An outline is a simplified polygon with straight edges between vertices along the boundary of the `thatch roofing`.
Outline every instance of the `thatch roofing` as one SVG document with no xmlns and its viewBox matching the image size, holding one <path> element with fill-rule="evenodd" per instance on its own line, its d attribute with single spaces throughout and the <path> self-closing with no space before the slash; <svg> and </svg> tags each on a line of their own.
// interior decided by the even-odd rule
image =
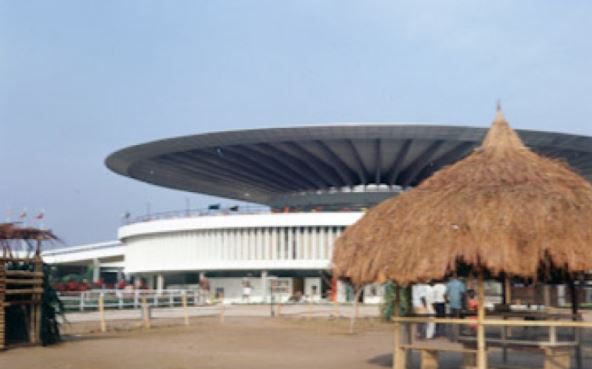
<svg viewBox="0 0 592 369">
<path fill-rule="evenodd" d="M 484 269 L 495 275 L 503 273 L 534 279 L 541 270 L 559 269 L 568 272 L 580 272 L 592 269 L 592 185 L 561 162 L 538 155 L 525 146 L 519 137 L 509 126 L 500 109 L 497 115 L 481 146 L 464 159 L 437 172 L 414 189 L 387 200 L 372 209 L 337 240 L 333 257 L 334 271 L 337 277 L 348 278 L 355 284 L 360 284 L 390 280 L 403 285 L 419 281 L 444 278 L 462 263 L 476 269 Z"/>
<path fill-rule="evenodd" d="M 23 227 L 13 223 L 0 223 L 0 257 L 6 257 L 10 258 L 14 257 L 18 250 L 25 251 L 25 255 L 31 256 L 40 254 L 41 241 L 54 240 L 59 240 L 50 230 L 46 230 L 29 227 Z M 26 250 L 23 250 L 23 242 L 26 246 Z"/>
<path fill-rule="evenodd" d="M 31 227 L 20 227 L 12 223 L 0 223 L 0 240 L 53 240 L 57 239 L 55 235 L 51 232 L 52 231 L 39 229 Z"/>
</svg>

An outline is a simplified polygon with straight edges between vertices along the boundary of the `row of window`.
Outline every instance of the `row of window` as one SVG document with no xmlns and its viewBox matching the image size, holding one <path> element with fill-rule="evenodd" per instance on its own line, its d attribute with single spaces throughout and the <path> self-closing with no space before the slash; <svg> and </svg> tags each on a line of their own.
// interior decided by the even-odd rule
<svg viewBox="0 0 592 369">
<path fill-rule="evenodd" d="M 129 251 L 133 251 L 151 254 L 151 248 L 165 249 L 178 256 L 194 258 L 204 260 L 308 260 L 331 259 L 333 244 L 345 228 L 337 226 L 334 227 L 279 227 L 232 229 L 202 230 L 150 235 L 134 237 L 126 241 Z"/>
</svg>

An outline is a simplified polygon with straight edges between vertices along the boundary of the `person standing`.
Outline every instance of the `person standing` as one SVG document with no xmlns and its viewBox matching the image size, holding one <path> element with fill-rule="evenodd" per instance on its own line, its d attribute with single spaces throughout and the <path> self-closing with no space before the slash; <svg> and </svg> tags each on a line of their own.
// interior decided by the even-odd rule
<svg viewBox="0 0 592 369">
<path fill-rule="evenodd" d="M 433 305 L 435 312 L 437 318 L 444 318 L 446 315 L 446 296 L 447 288 L 445 284 L 440 282 L 433 284 L 432 288 L 433 294 Z M 435 331 L 435 337 L 440 337 L 445 335 L 445 325 L 440 323 L 436 324 Z"/>
<path fill-rule="evenodd" d="M 455 276 L 449 280 L 446 286 L 446 297 L 450 311 L 450 315 L 454 318 L 459 318 L 464 304 L 466 289 L 464 282 L 459 279 Z M 454 341 L 458 336 L 459 332 L 459 328 L 457 324 L 452 324 L 449 333 L 449 338 Z"/>
<path fill-rule="evenodd" d="M 209 279 L 204 275 L 206 274 L 201 274 L 199 278 L 199 292 L 198 292 L 200 299 L 200 303 L 202 304 L 206 304 L 210 302 L 210 288 Z"/>
<path fill-rule="evenodd" d="M 250 303 L 250 298 L 252 290 L 252 287 L 250 281 L 246 278 L 244 278 L 242 283 L 243 289 L 243 293 L 242 298 L 244 303 Z"/>
<path fill-rule="evenodd" d="M 433 290 L 431 286 L 427 284 L 417 284 L 412 287 L 412 299 L 415 315 L 434 315 L 433 300 Z M 433 322 L 422 324 L 418 324 L 419 331 L 418 334 L 418 338 L 425 338 L 429 339 L 433 338 L 435 331 L 435 326 Z"/>
<path fill-rule="evenodd" d="M 426 291 L 424 284 L 416 284 L 412 286 L 412 299 L 413 313 L 418 316 L 422 316 L 427 314 L 427 310 L 424 304 Z M 426 331 L 424 323 L 418 323 L 416 326 L 417 331 L 416 338 L 420 339 L 424 339 Z"/>
</svg>

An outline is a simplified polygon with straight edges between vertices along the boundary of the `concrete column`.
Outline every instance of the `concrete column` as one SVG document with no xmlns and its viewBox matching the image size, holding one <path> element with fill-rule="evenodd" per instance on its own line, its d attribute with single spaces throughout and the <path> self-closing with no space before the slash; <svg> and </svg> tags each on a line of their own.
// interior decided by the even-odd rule
<svg viewBox="0 0 592 369">
<path fill-rule="evenodd" d="M 92 267 L 93 269 L 93 275 L 92 279 L 93 283 L 97 283 L 99 281 L 100 277 L 100 263 L 99 259 L 95 258 L 93 261 Z"/>
<path fill-rule="evenodd" d="M 298 260 L 302 259 L 302 255 L 304 250 L 304 238 L 302 235 L 302 230 L 300 227 L 296 227 L 295 231 L 296 233 L 296 260 Z"/>
<path fill-rule="evenodd" d="M 257 248 L 256 255 L 256 259 L 260 260 L 264 259 L 264 253 L 262 231 L 259 227 L 256 231 L 256 250 Z"/>
<path fill-rule="evenodd" d="M 269 289 L 267 281 L 268 273 L 267 271 L 262 271 L 261 274 L 262 297 L 264 303 L 265 302 L 266 302 L 269 291 L 267 290 Z"/>
<path fill-rule="evenodd" d="M 222 230 L 217 230 L 216 233 L 215 238 L 216 236 L 216 244 L 215 242 L 216 248 L 216 253 L 218 260 L 223 260 L 223 249 L 222 234 Z"/>
<path fill-rule="evenodd" d="M 251 227 L 248 231 L 248 239 L 249 259 L 251 260 L 255 260 L 256 258 L 256 249 L 255 251 L 256 246 L 254 230 Z"/>
<path fill-rule="evenodd" d="M 288 234 L 287 241 L 288 242 L 287 249 L 287 254 L 285 258 L 289 260 L 293 260 L 294 250 L 294 228 L 292 227 L 288 227 L 287 230 Z"/>
<path fill-rule="evenodd" d="M 332 258 L 333 249 L 333 245 L 335 241 L 336 237 L 335 236 L 334 229 L 335 228 L 331 227 L 328 230 L 328 245 L 327 256 L 330 261 Z"/>
<path fill-rule="evenodd" d="M 283 228 L 275 228 L 277 235 L 277 243 L 273 246 L 278 249 L 277 256 L 276 258 L 281 260 L 285 258 L 285 240 L 286 242 L 285 236 L 286 228 L 281 227 Z"/>
<path fill-rule="evenodd" d="M 318 257 L 320 245 L 318 241 L 319 237 L 318 238 L 319 232 L 319 231 L 318 227 L 312 227 L 311 229 L 312 233 L 311 238 L 311 252 L 310 259 L 314 260 L 318 259 Z"/>
<path fill-rule="evenodd" d="M 221 255 L 221 260 L 228 260 L 229 256 L 227 244 L 228 244 L 227 233 L 228 231 L 224 229 L 223 228 L 220 232 Z"/>
<path fill-rule="evenodd" d="M 279 245 L 278 238 L 279 234 L 278 228 L 273 227 L 275 228 L 270 228 L 270 242 L 269 244 L 271 248 L 271 259 L 275 260 L 279 259 L 278 249 L 280 244 Z"/>
<path fill-rule="evenodd" d="M 327 246 L 327 236 L 326 238 L 327 232 L 327 228 L 323 226 L 319 228 L 319 238 L 318 245 L 319 243 L 318 254 L 318 259 L 324 259 L 326 258 Z"/>
<path fill-rule="evenodd" d="M 163 290 L 164 289 L 165 281 L 164 275 L 161 273 L 160 272 L 157 276 L 156 284 L 156 288 L 159 292 Z"/>
</svg>

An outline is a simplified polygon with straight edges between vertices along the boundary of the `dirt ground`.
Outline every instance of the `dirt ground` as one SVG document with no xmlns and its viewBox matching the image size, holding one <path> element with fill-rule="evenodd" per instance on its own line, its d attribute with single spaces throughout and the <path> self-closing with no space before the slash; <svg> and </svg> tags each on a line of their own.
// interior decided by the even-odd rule
<svg viewBox="0 0 592 369">
<path fill-rule="evenodd" d="M 50 347 L 28 347 L 12 348 L 0 354 L 0 368 L 91 369 L 140 368 L 144 369 L 227 368 L 328 368 L 374 368 L 389 367 L 391 362 L 392 331 L 390 326 L 373 320 L 359 320 L 357 335 L 348 335 L 349 322 L 345 319 L 334 320 L 322 319 L 278 319 L 247 317 L 231 317 L 220 323 L 216 318 L 201 318 L 192 320 L 190 326 L 179 325 L 169 321 L 165 324 L 156 323 L 152 330 L 137 329 L 137 322 L 119 322 L 116 329 L 103 334 L 95 332 L 96 324 L 76 324 L 66 327 L 66 338 L 63 343 Z"/>
<path fill-rule="evenodd" d="M 193 317 L 187 327 L 181 319 L 154 319 L 152 328 L 148 330 L 142 328 L 138 320 L 119 320 L 110 324 L 108 333 L 99 333 L 96 321 L 78 322 L 64 326 L 65 339 L 63 343 L 49 347 L 14 347 L 0 353 L 0 369 L 40 368 L 47 369 L 172 369 L 205 368 L 220 369 L 233 368 L 250 369 L 285 368 L 338 369 L 391 368 L 393 327 L 375 318 L 359 319 L 356 325 L 357 334 L 349 334 L 349 319 L 325 318 L 308 319 L 300 317 L 281 318 L 230 316 L 222 323 L 215 317 Z M 518 354 L 511 357 L 511 363 L 533 368 L 543 368 L 542 355 Z M 441 357 L 440 367 L 444 369 L 458 368 L 461 364 L 460 354 L 450 353 Z M 592 356 L 585 355 L 584 368 L 592 368 Z M 490 360 L 500 361 L 500 352 L 491 352 Z M 419 361 L 416 354 L 413 367 L 417 367 Z"/>
</svg>

